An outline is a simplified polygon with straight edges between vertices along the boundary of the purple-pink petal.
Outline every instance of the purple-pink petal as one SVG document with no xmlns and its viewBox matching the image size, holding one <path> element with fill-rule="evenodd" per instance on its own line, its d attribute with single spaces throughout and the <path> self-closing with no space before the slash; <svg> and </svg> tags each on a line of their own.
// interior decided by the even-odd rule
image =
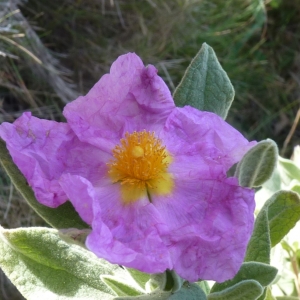
<svg viewBox="0 0 300 300">
<path fill-rule="evenodd" d="M 168 226 L 170 232 L 162 238 L 170 250 L 175 271 L 184 278 L 192 282 L 200 279 L 214 280 L 220 282 L 230 279 L 235 275 L 241 265 L 252 230 L 254 219 L 253 215 L 254 211 L 254 190 L 237 186 L 236 178 L 230 178 L 223 181 L 182 178 L 177 178 L 174 191 L 171 197 L 156 197 L 152 202 L 160 213 L 161 217 Z"/>
<path fill-rule="evenodd" d="M 147 198 L 141 199 L 137 202 L 131 205 L 124 205 L 120 200 L 120 189 L 112 185 L 107 185 L 96 189 L 97 201 L 93 202 L 94 219 L 92 225 L 93 231 L 88 237 L 86 243 L 87 247 L 97 255 L 113 263 L 125 265 L 125 266 L 138 269 L 144 272 L 152 273 L 165 271 L 167 268 L 172 269 L 172 264 L 168 248 L 164 244 L 160 236 L 164 233 L 167 228 L 161 219 L 159 213 Z"/>
<path fill-rule="evenodd" d="M 81 141 L 84 141 L 96 146 L 110 153 L 112 149 L 119 141 L 124 136 L 125 132 L 140 131 L 146 129 L 152 131 L 160 130 L 168 116 L 175 107 L 171 94 L 164 82 L 157 74 L 157 70 L 152 66 L 145 67 L 139 57 L 133 53 L 121 56 L 113 63 L 109 74 L 104 75 L 95 85 L 86 96 L 82 96 L 67 105 L 64 110 L 64 114 L 69 124 Z"/>
<path fill-rule="evenodd" d="M 88 224 L 91 225 L 93 221 L 94 217 L 93 210 L 93 201 L 98 201 L 96 193 L 95 195 L 95 190 L 92 184 L 86 179 L 80 176 L 76 175 L 72 175 L 69 173 L 63 174 L 60 178 L 59 183 L 69 199 L 72 199 L 72 203 L 75 209 L 83 220 Z"/>
<path fill-rule="evenodd" d="M 3 122 L 0 126 L 0 136 L 6 143 L 8 149 L 14 161 L 26 178 L 29 184 L 33 189 L 38 200 L 43 204 L 52 207 L 57 207 L 67 200 L 66 194 L 61 188 L 57 181 L 64 168 L 63 163 L 60 159 L 59 155 L 62 144 L 74 138 L 74 134 L 67 123 L 58 123 L 54 121 L 42 120 L 32 117 L 30 113 L 25 113 L 12 124 Z"/>
<path fill-rule="evenodd" d="M 99 181 L 107 171 L 105 161 L 111 157 L 106 153 L 91 145 L 80 142 L 68 124 L 39 119 L 26 112 L 12 124 L 3 122 L 0 126 L 0 137 L 4 140 L 13 160 L 24 175 L 33 190 L 38 201 L 43 204 L 50 207 L 56 207 L 68 200 L 66 193 L 59 183 L 60 176 L 64 173 L 76 174 L 89 179 L 93 184 L 97 185 Z"/>
<path fill-rule="evenodd" d="M 167 120 L 163 132 L 161 136 L 165 143 L 168 150 L 176 157 L 184 155 L 186 159 L 198 156 L 202 160 L 206 160 L 208 164 L 215 168 L 214 165 L 218 164 L 223 166 L 225 172 L 234 164 L 238 162 L 248 150 L 254 146 L 256 142 L 249 143 L 241 134 L 217 115 L 209 112 L 200 111 L 188 106 L 174 109 Z M 187 164 L 188 168 L 191 164 Z"/>
</svg>

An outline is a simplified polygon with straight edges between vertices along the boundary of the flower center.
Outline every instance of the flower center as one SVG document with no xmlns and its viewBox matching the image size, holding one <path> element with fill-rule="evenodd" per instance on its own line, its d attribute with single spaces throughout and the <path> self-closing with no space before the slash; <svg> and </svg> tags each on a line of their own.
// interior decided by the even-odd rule
<svg viewBox="0 0 300 300">
<path fill-rule="evenodd" d="M 115 146 L 116 147 L 112 150 L 114 159 L 107 164 L 109 169 L 108 172 L 109 176 L 114 183 L 121 183 L 121 188 L 122 198 L 125 203 L 130 203 L 135 201 L 144 196 L 148 196 L 150 202 L 152 194 L 163 195 L 169 194 L 172 190 L 173 186 L 173 180 L 171 176 L 168 172 L 168 167 L 172 159 L 160 140 L 154 136 L 154 132 L 149 132 L 144 130 L 140 132 L 126 133 L 125 138 L 121 139 L 120 144 Z"/>
</svg>

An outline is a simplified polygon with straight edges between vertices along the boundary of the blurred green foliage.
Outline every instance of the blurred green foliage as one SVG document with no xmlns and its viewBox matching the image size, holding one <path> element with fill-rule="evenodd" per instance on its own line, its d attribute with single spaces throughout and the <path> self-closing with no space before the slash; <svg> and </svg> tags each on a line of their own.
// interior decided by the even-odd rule
<svg viewBox="0 0 300 300">
<path fill-rule="evenodd" d="M 133 0 L 129 1 L 121 0 L 81 0 L 47 1 L 29 0 L 21 6 L 21 12 L 44 44 L 59 61 L 61 66 L 73 71 L 65 79 L 74 83 L 79 94 L 86 93 L 91 87 L 109 68 L 118 55 L 134 50 L 146 63 L 154 64 L 173 92 L 186 68 L 204 41 L 213 47 L 223 67 L 228 74 L 236 90 L 236 98 L 227 120 L 244 133 L 248 138 L 260 140 L 268 137 L 274 139 L 281 147 L 293 123 L 299 104 L 300 60 L 298 52 L 300 44 L 300 2 L 291 0 L 230 0 L 226 1 L 214 0 Z M 23 99 L 30 96 L 34 99 L 24 101 L 19 92 L 17 101 L 20 102 L 20 109 L 36 107 L 58 103 L 58 112 L 63 105 L 50 87 L 38 77 L 30 66 L 35 63 L 18 50 L 10 48 L 14 54 L 24 57 L 16 61 L 11 58 L 7 59 L 2 81 L 11 81 L 23 91 Z M 299 129 L 290 143 L 294 145 L 299 137 Z M 42 60 L 42 53 L 33 53 Z M 11 94 L 6 92 L 4 99 L 9 98 Z M 288 154 L 293 150 L 290 146 Z"/>
</svg>

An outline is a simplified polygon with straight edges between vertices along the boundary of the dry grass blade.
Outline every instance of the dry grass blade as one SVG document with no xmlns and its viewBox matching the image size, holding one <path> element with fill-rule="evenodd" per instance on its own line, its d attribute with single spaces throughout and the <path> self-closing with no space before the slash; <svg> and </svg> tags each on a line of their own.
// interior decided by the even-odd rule
<svg viewBox="0 0 300 300">
<path fill-rule="evenodd" d="M 0 39 L 1 39 L 9 43 L 18 48 L 24 52 L 28 55 L 34 60 L 35 60 L 35 62 L 42 65 L 42 61 L 36 56 L 31 52 L 24 47 L 18 43 L 9 38 L 6 37 L 2 35 L 0 35 Z"/>
<path fill-rule="evenodd" d="M 281 155 L 284 156 L 285 152 L 290 141 L 295 132 L 295 131 L 300 119 L 300 109 L 298 109 L 297 113 L 292 126 L 285 140 L 281 151 Z"/>
<path fill-rule="evenodd" d="M 31 68 L 33 68 L 36 74 L 39 74 L 53 89 L 62 102 L 66 103 L 78 97 L 78 94 L 75 90 L 75 85 L 68 83 L 66 77 L 70 75 L 70 71 L 60 65 L 58 61 L 43 44 L 38 36 L 27 21 L 26 19 L 18 9 L 18 5 L 21 1 L 16 0 L 14 1 L 6 1 L 0 4 L 0 12 L 1 28 L 11 28 L 12 24 L 18 25 L 22 30 L 25 36 L 24 38 L 13 39 L 3 34 L 0 34 L 0 38 L 5 42 L 11 44 L 19 49 L 32 59 Z"/>
</svg>

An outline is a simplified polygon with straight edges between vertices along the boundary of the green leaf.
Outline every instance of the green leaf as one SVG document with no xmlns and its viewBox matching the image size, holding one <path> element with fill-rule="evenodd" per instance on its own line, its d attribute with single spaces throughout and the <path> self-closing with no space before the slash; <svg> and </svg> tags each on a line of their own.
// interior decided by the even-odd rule
<svg viewBox="0 0 300 300">
<path fill-rule="evenodd" d="M 142 294 L 142 292 L 129 284 L 129 283 L 119 279 L 118 277 L 109 275 L 101 275 L 101 280 L 116 293 L 117 296 L 137 296 Z"/>
<path fill-rule="evenodd" d="M 300 181 L 300 170 L 295 162 L 291 160 L 280 157 L 279 156 L 278 163 L 278 168 L 280 173 L 281 179 L 285 185 L 289 185 L 290 182 L 295 179 L 296 180 Z"/>
<path fill-rule="evenodd" d="M 199 285 L 199 286 L 205 293 L 207 296 L 210 292 L 210 287 L 208 283 L 209 282 L 202 280 L 204 281 L 200 281 L 196 283 Z"/>
<path fill-rule="evenodd" d="M 282 248 L 290 255 L 288 256 L 293 255 L 294 250 L 293 249 L 285 240 L 282 240 L 281 243 Z"/>
<path fill-rule="evenodd" d="M 172 282 L 170 279 L 171 286 L 170 284 L 171 291 L 175 293 L 176 292 L 180 290 L 183 284 L 184 280 L 173 270 L 169 271 L 167 269 L 167 272 L 169 272 L 171 277 L 172 277 Z"/>
<path fill-rule="evenodd" d="M 271 244 L 269 228 L 268 219 L 268 214 L 266 208 L 264 207 L 257 216 L 254 226 L 253 232 L 247 247 L 247 249 L 244 261 L 246 262 L 253 261 L 260 262 L 268 264 L 270 263 L 270 258 Z"/>
<path fill-rule="evenodd" d="M 292 160 L 296 165 L 299 169 L 300 167 L 300 146 L 298 145 L 294 147 L 294 150 L 292 156 Z"/>
<path fill-rule="evenodd" d="M 275 298 L 277 299 L 275 300 L 299 300 L 299 297 L 287 296 L 280 296 Z"/>
<path fill-rule="evenodd" d="M 50 299 L 58 299 L 62 300 L 67 299 L 112 299 L 113 294 L 101 280 L 99 275 L 106 274 L 113 274 L 113 270 L 118 266 L 111 265 L 105 261 L 98 258 L 92 253 L 75 244 L 69 244 L 59 238 L 58 230 L 47 228 L 26 228 L 7 230 L 0 227 L 0 266 L 12 282 L 26 298 L 31 300 Z"/>
<path fill-rule="evenodd" d="M 275 167 L 274 171 L 272 175 L 262 186 L 255 194 L 256 204 L 256 209 L 260 210 L 263 204 L 265 203 L 266 199 L 268 199 L 275 193 L 280 190 L 281 190 L 281 180 L 278 168 Z"/>
<path fill-rule="evenodd" d="M 70 202 L 67 202 L 55 209 L 47 207 L 39 203 L 36 199 L 32 190 L 29 186 L 24 176 L 23 175 L 14 163 L 6 147 L 4 142 L 0 139 L 0 161 L 3 167 L 13 183 L 18 190 L 26 200 L 29 205 L 51 226 L 58 229 L 63 228 L 79 228 L 77 229 L 89 228 L 89 226 L 80 218 L 78 214 L 75 210 Z"/>
<path fill-rule="evenodd" d="M 255 187 L 260 186 L 270 178 L 276 166 L 278 154 L 278 149 L 276 144 L 272 140 L 268 139 L 260 142 L 252 148 L 245 154 L 243 158 L 238 164 L 236 172 L 236 177 L 238 177 L 240 185 L 246 187 Z"/>
<path fill-rule="evenodd" d="M 166 287 L 168 278 L 167 277 L 167 272 L 163 272 L 165 273 L 161 273 L 151 274 L 151 278 L 150 280 L 152 284 L 152 285 L 157 287 L 161 290 L 167 291 Z"/>
<path fill-rule="evenodd" d="M 247 249 L 244 261 L 246 262 L 253 261 L 270 264 L 270 249 L 280 242 L 283 237 L 295 226 L 300 217 L 300 201 L 299 196 L 297 193 L 290 191 L 279 191 L 272 196 L 269 200 L 267 200 L 257 216 L 255 223 L 253 232 L 247 247 Z"/>
<path fill-rule="evenodd" d="M 291 186 L 291 190 L 295 192 L 300 195 L 300 182 L 296 182 Z"/>
<path fill-rule="evenodd" d="M 206 295 L 200 287 L 196 284 L 195 283 L 191 284 L 187 282 L 185 282 L 182 287 L 179 291 L 171 295 L 168 299 L 171 300 L 205 300 L 207 299 Z"/>
<path fill-rule="evenodd" d="M 201 110 L 213 112 L 225 119 L 234 97 L 234 89 L 226 73 L 220 65 L 213 49 L 204 42 L 200 50 L 187 69 L 180 83 L 174 93 L 174 101 L 177 106 L 182 106 L 189 105 Z"/>
<path fill-rule="evenodd" d="M 118 300 L 171 300 L 206 300 L 207 298 L 205 294 L 201 288 L 196 284 L 195 283 L 191 284 L 187 282 L 185 282 L 180 290 L 174 293 L 175 292 L 171 292 L 163 291 L 158 289 L 153 292 L 152 293 L 134 297 L 118 297 L 114 299 Z"/>
<path fill-rule="evenodd" d="M 256 300 L 263 292 L 263 288 L 257 281 L 253 280 L 246 280 L 219 292 L 209 294 L 207 298 L 209 300 Z"/>
<path fill-rule="evenodd" d="M 149 294 L 146 294 L 138 296 L 129 296 L 115 297 L 114 300 L 159 300 L 166 300 L 170 298 L 171 292 L 169 291 L 163 291 L 159 289 L 156 290 Z"/>
<path fill-rule="evenodd" d="M 247 262 L 243 263 L 240 269 L 233 279 L 226 281 L 222 283 L 215 283 L 211 289 L 211 293 L 218 292 L 228 288 L 244 280 L 252 279 L 257 281 L 261 286 L 265 287 L 269 285 L 273 281 L 277 274 L 277 269 L 267 264 L 256 262 Z"/>
<path fill-rule="evenodd" d="M 266 290 L 266 296 L 264 300 L 276 300 L 276 299 L 272 294 L 271 289 L 268 287 Z"/>
<path fill-rule="evenodd" d="M 177 274 L 172 270 L 167 270 L 163 273 L 152 274 L 150 277 L 150 282 L 152 282 L 154 286 L 156 286 L 165 291 L 170 291 L 174 292 L 178 291 L 181 287 L 183 283 L 183 279 Z"/>
<path fill-rule="evenodd" d="M 150 280 L 150 274 L 145 273 L 134 269 L 129 268 L 125 268 L 125 269 L 130 275 L 135 282 L 144 290 L 145 290 L 146 283 Z"/>
<path fill-rule="evenodd" d="M 300 199 L 298 194 L 294 192 L 290 191 L 279 191 L 270 198 L 265 204 L 268 208 L 268 214 L 270 231 L 271 243 L 273 247 L 280 242 L 283 237 L 293 228 L 300 219 Z"/>
<path fill-rule="evenodd" d="M 264 288 L 263 292 L 257 300 L 265 300 L 265 299 L 267 295 L 267 288 Z"/>
</svg>

